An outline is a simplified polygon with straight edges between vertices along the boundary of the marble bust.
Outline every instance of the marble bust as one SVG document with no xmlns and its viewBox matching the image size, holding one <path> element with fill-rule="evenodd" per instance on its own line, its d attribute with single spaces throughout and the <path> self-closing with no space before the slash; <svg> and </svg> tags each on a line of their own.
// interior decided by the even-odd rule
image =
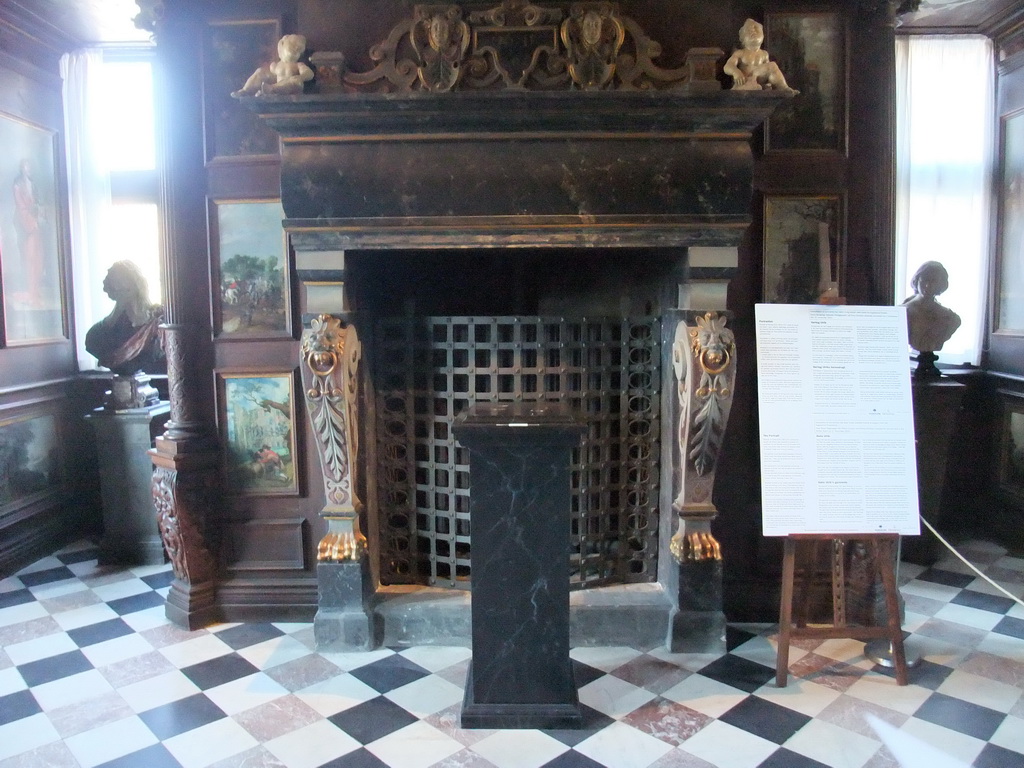
<svg viewBox="0 0 1024 768">
<path fill-rule="evenodd" d="M 910 346 L 919 352 L 938 352 L 960 326 L 961 320 L 958 314 L 940 304 L 936 298 L 949 287 L 948 273 L 941 263 L 934 261 L 928 261 L 921 265 L 912 277 L 911 284 L 914 293 L 903 302 L 907 310 L 909 340 Z"/>
<path fill-rule="evenodd" d="M 124 260 L 113 263 L 103 281 L 103 290 L 116 305 L 109 315 L 92 326 L 86 334 L 85 349 L 96 358 L 99 364 L 122 376 L 130 376 L 140 371 L 147 373 L 165 373 L 166 363 L 161 341 L 159 326 L 163 319 L 162 306 L 149 304 L 147 280 L 134 262 Z"/>
</svg>

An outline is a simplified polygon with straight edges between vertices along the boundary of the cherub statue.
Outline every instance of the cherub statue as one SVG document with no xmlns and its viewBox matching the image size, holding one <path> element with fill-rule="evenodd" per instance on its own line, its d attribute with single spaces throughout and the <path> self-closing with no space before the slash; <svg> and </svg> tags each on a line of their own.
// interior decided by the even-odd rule
<svg viewBox="0 0 1024 768">
<path fill-rule="evenodd" d="M 761 48 L 764 38 L 763 26 L 755 20 L 748 18 L 739 30 L 739 35 L 742 47 L 734 51 L 724 66 L 724 72 L 733 78 L 733 90 L 752 90 L 773 89 L 795 95 L 799 92 L 788 85 L 784 76 L 776 63 L 769 60 L 769 54 Z"/>
<path fill-rule="evenodd" d="M 241 89 L 232 93 L 233 98 L 247 95 L 289 94 L 302 93 L 305 82 L 313 78 L 314 72 L 309 66 L 299 60 L 306 47 L 306 37 L 296 34 L 289 34 L 282 37 L 278 44 L 279 61 L 262 66 L 251 75 Z"/>
</svg>

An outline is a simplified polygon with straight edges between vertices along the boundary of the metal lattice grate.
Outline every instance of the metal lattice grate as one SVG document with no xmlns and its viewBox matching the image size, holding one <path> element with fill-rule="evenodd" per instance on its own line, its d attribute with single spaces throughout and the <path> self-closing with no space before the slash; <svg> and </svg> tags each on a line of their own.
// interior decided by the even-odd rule
<svg viewBox="0 0 1024 768">
<path fill-rule="evenodd" d="M 470 578 L 469 455 L 452 437 L 452 425 L 458 414 L 472 403 L 482 401 L 565 401 L 588 424 L 581 446 L 572 454 L 571 583 L 575 587 L 655 580 L 657 561 L 660 351 L 659 323 L 655 318 L 570 320 L 540 317 L 407 317 L 381 319 L 376 330 L 375 357 L 381 578 L 384 583 L 468 587 Z"/>
</svg>

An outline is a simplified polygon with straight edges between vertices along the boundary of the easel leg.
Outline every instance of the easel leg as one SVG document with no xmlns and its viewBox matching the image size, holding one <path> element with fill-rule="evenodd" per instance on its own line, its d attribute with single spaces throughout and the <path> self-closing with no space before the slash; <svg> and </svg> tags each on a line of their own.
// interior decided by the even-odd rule
<svg viewBox="0 0 1024 768">
<path fill-rule="evenodd" d="M 793 538 L 787 537 L 784 543 L 783 571 L 782 576 L 780 608 L 779 633 L 777 654 L 776 687 L 786 687 L 788 679 L 788 667 L 790 639 L 792 630 L 792 614 L 794 591 L 795 563 L 795 556 L 796 542 Z"/>
<path fill-rule="evenodd" d="M 897 683 L 902 686 L 908 684 L 907 664 L 901 624 L 895 572 L 893 539 L 876 540 L 874 553 L 884 587 L 888 618 L 888 627 Z"/>
</svg>

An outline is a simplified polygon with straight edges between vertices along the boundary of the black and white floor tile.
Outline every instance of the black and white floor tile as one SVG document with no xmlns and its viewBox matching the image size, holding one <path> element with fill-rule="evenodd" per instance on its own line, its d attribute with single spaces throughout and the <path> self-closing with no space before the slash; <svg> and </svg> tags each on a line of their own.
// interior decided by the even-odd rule
<svg viewBox="0 0 1024 768">
<path fill-rule="evenodd" d="M 889 671 L 871 664 L 857 640 L 802 641 L 791 651 L 791 682 L 782 690 L 774 684 L 776 626 L 731 626 L 725 656 L 680 655 L 622 647 L 578 648 L 572 651 L 586 727 L 582 731 L 462 730 L 457 726 L 470 650 L 459 647 L 425 647 L 346 654 L 316 652 L 311 624 L 222 624 L 189 633 L 167 622 L 162 602 L 171 581 L 169 566 L 117 569 L 97 566 L 95 547 L 83 541 L 0 581 L 0 768 L 231 768 L 430 768 L 750 768 L 863 768 L 972 766 L 987 768 L 1024 766 L 1024 608 L 1003 596 L 951 556 L 928 569 L 904 564 L 900 572 L 910 651 L 922 660 L 910 671 L 911 686 L 898 687 Z M 971 542 L 961 550 L 1014 595 L 1024 595 L 1024 561 L 989 543 Z"/>
</svg>

